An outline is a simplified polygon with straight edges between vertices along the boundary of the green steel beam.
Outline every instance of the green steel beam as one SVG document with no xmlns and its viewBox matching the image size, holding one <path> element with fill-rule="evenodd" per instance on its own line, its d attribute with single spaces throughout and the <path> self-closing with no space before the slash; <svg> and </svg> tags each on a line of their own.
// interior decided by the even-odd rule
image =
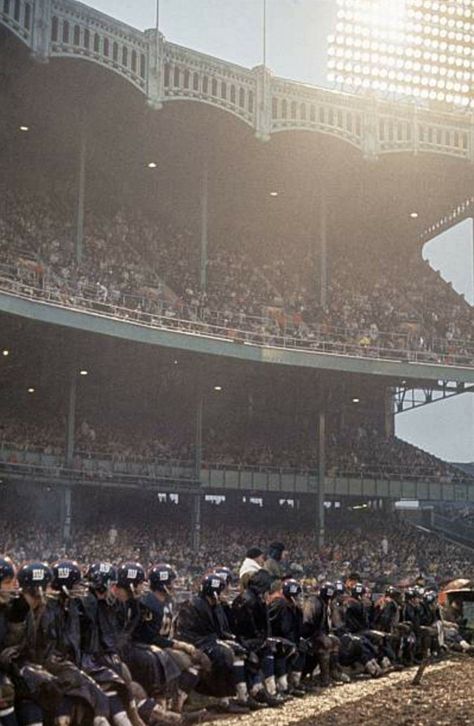
<svg viewBox="0 0 474 726">
<path fill-rule="evenodd" d="M 27 299 L 0 291 L 0 311 L 42 322 L 142 343 L 205 354 L 263 363 L 390 377 L 419 380 L 447 380 L 474 384 L 474 368 L 402 361 L 378 359 L 267 347 L 230 341 L 225 338 L 208 337 L 189 332 L 157 329 L 135 322 L 110 318 L 97 312 L 68 308 L 53 304 Z"/>
</svg>

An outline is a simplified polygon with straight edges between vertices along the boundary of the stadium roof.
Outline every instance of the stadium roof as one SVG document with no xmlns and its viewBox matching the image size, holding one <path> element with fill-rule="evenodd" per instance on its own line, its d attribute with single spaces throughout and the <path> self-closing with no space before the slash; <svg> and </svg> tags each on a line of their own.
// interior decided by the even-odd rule
<svg viewBox="0 0 474 726">
<path fill-rule="evenodd" d="M 56 178 L 75 173 L 81 128 L 86 128 L 88 143 L 88 186 L 90 197 L 104 198 L 104 187 L 108 194 L 146 208 L 160 207 L 176 212 L 189 224 L 197 224 L 201 178 L 204 164 L 208 165 L 210 190 L 210 239 L 218 241 L 233 236 L 257 241 L 266 255 L 274 246 L 305 241 L 306 245 L 317 238 L 319 202 L 323 195 L 329 204 L 328 237 L 330 244 L 370 245 L 400 250 L 401 255 L 416 244 L 425 229 L 465 200 L 473 190 L 474 166 L 465 159 L 434 153 L 408 151 L 367 157 L 361 150 L 332 134 L 303 130 L 281 130 L 265 143 L 257 139 L 254 130 L 231 114 L 204 103 L 187 103 L 169 98 L 159 111 L 148 106 L 142 93 L 118 76 L 101 67 L 77 58 L 56 57 L 45 64 L 31 59 L 26 48 L 5 29 L 0 27 L 0 55 L 2 67 L 1 104 L 8 109 L 0 125 L 3 169 L 9 174 L 32 174 L 49 169 Z M 438 117 L 441 132 L 444 120 L 449 128 L 450 114 Z M 28 125 L 29 134 L 18 133 L 19 126 Z M 152 170 L 147 166 L 150 161 L 158 165 Z M 375 112 L 373 123 L 382 123 Z M 399 107 L 399 112 L 406 115 L 407 108 Z"/>
</svg>

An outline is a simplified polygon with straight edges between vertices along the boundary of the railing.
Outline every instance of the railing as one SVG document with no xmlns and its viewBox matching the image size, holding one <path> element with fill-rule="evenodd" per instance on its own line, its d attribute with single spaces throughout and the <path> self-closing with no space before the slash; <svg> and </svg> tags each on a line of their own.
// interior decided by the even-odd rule
<svg viewBox="0 0 474 726">
<path fill-rule="evenodd" d="M 100 479 L 135 478 L 145 481 L 153 481 L 166 479 L 193 480 L 195 476 L 194 461 L 180 459 L 125 456 L 112 453 L 76 451 L 74 466 L 68 470 L 77 472 L 79 477 L 85 479 L 93 476 Z M 356 467 L 335 464 L 328 466 L 327 478 L 365 479 L 448 484 L 465 484 L 474 483 L 473 478 L 463 474 L 433 474 L 428 467 L 413 468 L 407 465 L 391 465 L 388 463 L 363 465 Z M 313 461 L 307 465 L 294 466 L 259 464 L 250 464 L 240 461 L 225 463 L 211 459 L 203 461 L 201 470 L 214 473 L 223 472 L 235 473 L 262 474 L 272 477 L 290 477 L 301 476 L 313 479 L 318 477 L 317 464 Z M 64 471 L 64 456 L 42 453 L 38 447 L 32 446 L 27 449 L 21 448 L 14 442 L 0 442 L 0 463 L 16 466 L 30 466 L 57 471 Z"/>
<path fill-rule="evenodd" d="M 85 469 L 67 467 L 59 464 L 55 466 L 41 465 L 25 462 L 4 461 L 0 461 L 0 471 L 10 475 L 25 476 L 39 480 L 46 480 L 51 482 L 54 480 L 89 483 L 94 480 L 98 480 L 104 483 L 110 482 L 116 485 L 135 487 L 140 484 L 147 485 L 159 483 L 168 483 L 180 487 L 199 486 L 192 476 L 183 476 L 162 474 L 154 476 L 144 476 L 119 472 L 91 472 Z"/>
<path fill-rule="evenodd" d="M 474 525 L 469 526 L 458 520 L 453 520 L 435 513 L 432 516 L 432 524 L 436 529 L 440 530 L 449 536 L 450 535 L 454 538 L 459 540 L 460 539 L 473 545 L 474 545 Z"/>
<path fill-rule="evenodd" d="M 453 366 L 474 367 L 474 344 L 470 341 L 432 339 L 430 349 L 419 350 L 410 346 L 410 338 L 401 332 L 379 333 L 376 343 L 371 341 L 366 330 L 357 331 L 358 341 L 354 341 L 354 331 L 343 333 L 341 329 L 307 324 L 302 327 L 298 335 L 270 331 L 266 328 L 277 327 L 276 322 L 269 317 L 248 317 L 242 314 L 228 315 L 224 322 L 225 312 L 202 313 L 202 317 L 191 318 L 179 317 L 175 306 L 143 297 L 137 299 L 137 308 L 129 308 L 91 296 L 87 297 L 67 287 L 36 287 L 30 270 L 26 280 L 22 279 L 22 272 L 12 265 L 2 264 L 0 274 L 0 290 L 20 298 L 46 303 L 71 310 L 92 312 L 95 316 L 137 324 L 151 328 L 260 347 L 277 348 L 315 354 L 326 354 L 389 360 L 399 362 L 414 362 Z M 405 342 L 405 347 L 398 347 L 401 340 Z"/>
</svg>

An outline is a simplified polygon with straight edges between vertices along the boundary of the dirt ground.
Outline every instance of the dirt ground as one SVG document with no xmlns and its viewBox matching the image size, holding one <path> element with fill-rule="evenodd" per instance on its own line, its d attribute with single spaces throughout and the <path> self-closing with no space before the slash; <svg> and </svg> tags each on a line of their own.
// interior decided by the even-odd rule
<svg viewBox="0 0 474 726">
<path fill-rule="evenodd" d="M 474 726 L 474 658 L 466 658 L 429 666 L 424 673 L 420 686 L 415 687 L 411 685 L 416 669 L 412 669 L 389 675 L 382 679 L 363 681 L 328 689 L 319 694 L 290 702 L 280 709 L 271 709 L 240 717 L 222 720 L 214 723 L 229 726 L 300 726 L 337 726 L 345 724 L 372 726 Z"/>
</svg>

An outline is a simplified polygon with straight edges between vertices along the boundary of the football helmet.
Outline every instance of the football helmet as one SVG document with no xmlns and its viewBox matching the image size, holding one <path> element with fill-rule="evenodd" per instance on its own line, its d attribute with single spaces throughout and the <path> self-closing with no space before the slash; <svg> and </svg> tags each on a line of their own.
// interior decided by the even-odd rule
<svg viewBox="0 0 474 726">
<path fill-rule="evenodd" d="M 160 591 L 169 594 L 170 589 L 174 580 L 176 579 L 177 575 L 176 573 L 170 565 L 165 563 L 155 564 L 149 571 L 148 576 L 151 591 Z"/>
<path fill-rule="evenodd" d="M 89 584 L 89 587 L 99 593 L 105 593 L 109 588 L 111 584 L 117 581 L 117 570 L 113 565 L 107 562 L 94 562 L 89 568 L 86 575 L 86 578 Z"/>
<path fill-rule="evenodd" d="M 9 557 L 5 556 L 6 557 L 0 557 L 0 581 L 13 579 L 15 576 L 15 566 L 13 562 Z"/>
<path fill-rule="evenodd" d="M 117 572 L 117 585 L 120 587 L 133 590 L 146 580 L 145 570 L 141 564 L 137 562 L 126 562 L 119 566 Z"/>
<path fill-rule="evenodd" d="M 31 591 L 38 589 L 44 589 L 52 581 L 52 572 L 47 564 L 40 562 L 34 562 L 24 565 L 20 568 L 17 574 L 17 577 L 20 588 Z"/>
<path fill-rule="evenodd" d="M 79 584 L 82 579 L 82 575 L 81 570 L 77 562 L 70 560 L 62 560 L 53 564 L 52 569 L 52 575 L 53 573 L 51 584 L 52 588 L 57 591 L 68 591 L 72 590 L 74 586 Z"/>
</svg>

